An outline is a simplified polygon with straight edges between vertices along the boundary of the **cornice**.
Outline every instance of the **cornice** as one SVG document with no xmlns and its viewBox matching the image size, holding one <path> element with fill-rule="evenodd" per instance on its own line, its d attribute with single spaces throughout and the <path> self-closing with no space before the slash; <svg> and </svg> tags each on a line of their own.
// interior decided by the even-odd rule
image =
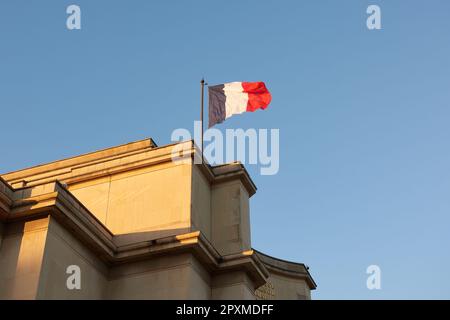
<svg viewBox="0 0 450 320">
<path fill-rule="evenodd" d="M 267 255 L 259 251 L 253 249 L 260 260 L 265 267 L 272 272 L 287 277 L 295 278 L 305 280 L 310 288 L 312 290 L 316 289 L 317 285 L 309 272 L 309 268 L 302 263 L 298 263 L 284 260 Z"/>
<path fill-rule="evenodd" d="M 10 208 L 12 204 L 13 193 L 13 189 L 9 186 L 7 182 L 5 181 L 0 177 L 0 217 L 8 214 L 10 210 Z"/>
<path fill-rule="evenodd" d="M 157 147 L 156 143 L 150 138 L 136 141 L 117 146 L 91 152 L 80 155 L 35 166 L 7 173 L 3 175 L 3 178 L 11 184 L 24 180 L 27 181 L 29 177 L 37 176 L 41 174 L 49 173 L 53 175 L 62 173 L 68 171 L 72 167 L 104 160 L 110 158 L 132 153 L 139 150 L 155 148 Z"/>
<path fill-rule="evenodd" d="M 175 254 L 182 252 L 189 252 L 196 256 L 211 273 L 219 273 L 231 270 L 243 270 L 251 277 L 257 287 L 265 283 L 268 276 L 267 270 L 253 251 L 244 252 L 229 256 L 221 256 L 214 247 L 204 236 L 200 231 L 196 231 L 155 239 L 150 236 L 146 237 L 140 237 L 139 241 L 127 241 L 122 238 L 119 246 L 116 240 L 116 236 L 110 231 L 78 200 L 61 183 L 57 181 L 32 188 L 23 188 L 16 191 L 9 213 L 0 217 L 5 222 L 10 222 L 31 219 L 41 216 L 48 215 L 59 223 L 75 237 L 90 249 L 107 265 L 115 265 L 137 261 L 160 255 Z"/>
<path fill-rule="evenodd" d="M 201 152 L 192 140 L 158 147 L 151 143 L 144 140 L 110 149 L 68 159 L 41 166 L 3 175 L 6 181 L 11 185 L 19 189 L 40 185 L 57 181 L 70 185 L 97 179 L 107 176 L 140 169 L 166 163 L 177 165 L 184 162 L 195 163 L 194 159 L 201 159 Z M 243 165 L 238 162 L 216 166 L 211 166 L 205 160 L 199 164 L 196 164 L 209 182 L 213 185 L 222 183 L 232 180 L 240 180 L 251 197 L 256 192 L 257 188 Z M 180 161 L 174 160 L 174 156 L 185 159 Z M 124 146 L 128 146 L 128 152 L 123 151 Z"/>
</svg>

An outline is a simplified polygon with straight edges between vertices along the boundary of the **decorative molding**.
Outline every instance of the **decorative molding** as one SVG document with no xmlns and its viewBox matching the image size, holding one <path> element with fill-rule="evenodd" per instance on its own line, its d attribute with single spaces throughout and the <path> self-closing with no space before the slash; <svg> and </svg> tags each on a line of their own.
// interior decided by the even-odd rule
<svg viewBox="0 0 450 320">
<path fill-rule="evenodd" d="M 311 290 L 316 289 L 317 285 L 313 279 L 307 267 L 302 263 L 298 263 L 284 260 L 273 257 L 256 250 L 254 250 L 256 254 L 262 263 L 271 273 L 275 273 L 287 277 L 301 279 L 306 281 Z"/>
<path fill-rule="evenodd" d="M 178 154 L 189 159 L 190 163 L 194 163 L 194 159 L 198 159 L 200 152 L 193 140 L 158 147 L 151 141 L 143 140 L 136 142 L 83 155 L 6 174 L 2 176 L 11 186 L 20 189 L 58 181 L 70 185 L 121 173 L 171 162 L 175 165 L 180 164 L 172 159 L 174 146 L 179 148 Z M 197 165 L 208 181 L 212 184 L 218 184 L 233 180 L 240 180 L 248 192 L 250 197 L 256 193 L 257 188 L 243 165 L 237 162 L 215 166 L 211 166 L 206 161 Z"/>
<path fill-rule="evenodd" d="M 44 215 L 48 215 L 59 223 L 75 237 L 95 253 L 106 265 L 114 265 L 141 260 L 160 255 L 175 254 L 182 252 L 189 252 L 196 256 L 212 274 L 233 270 L 244 270 L 255 283 L 255 288 L 264 284 L 269 274 L 267 270 L 253 251 L 247 251 L 233 255 L 221 256 L 215 248 L 199 230 L 182 234 L 155 239 L 142 237 L 138 242 L 121 240 L 119 246 L 115 240 L 116 236 L 109 230 L 77 199 L 60 182 L 56 181 L 47 184 L 30 188 L 17 190 L 8 214 L 2 217 L 3 222 L 12 222 L 31 219 Z M 42 194 L 36 194 L 33 189 L 43 190 Z M 28 198 L 19 198 L 28 194 L 34 194 Z"/>
</svg>

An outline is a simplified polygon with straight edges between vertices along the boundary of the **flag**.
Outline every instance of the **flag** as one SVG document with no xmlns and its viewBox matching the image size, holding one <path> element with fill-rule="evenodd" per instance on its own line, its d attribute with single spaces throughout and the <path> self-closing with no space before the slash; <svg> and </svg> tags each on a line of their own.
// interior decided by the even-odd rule
<svg viewBox="0 0 450 320">
<path fill-rule="evenodd" d="M 239 114 L 245 112 L 252 112 L 258 109 L 266 109 L 271 101 L 271 95 L 263 82 L 230 82 L 232 83 L 227 83 L 208 87 L 209 99 L 209 128 L 221 122 L 235 114 Z"/>
</svg>

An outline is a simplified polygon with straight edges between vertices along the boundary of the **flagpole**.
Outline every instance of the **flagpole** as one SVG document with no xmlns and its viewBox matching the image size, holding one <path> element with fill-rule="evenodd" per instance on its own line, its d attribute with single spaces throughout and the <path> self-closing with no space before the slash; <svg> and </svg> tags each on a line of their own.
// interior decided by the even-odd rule
<svg viewBox="0 0 450 320">
<path fill-rule="evenodd" d="M 204 162 L 203 159 L 203 146 L 204 148 L 203 139 L 204 127 L 203 123 L 204 113 L 204 90 L 205 82 L 203 77 L 200 82 L 201 86 L 201 153 L 202 163 Z"/>
</svg>

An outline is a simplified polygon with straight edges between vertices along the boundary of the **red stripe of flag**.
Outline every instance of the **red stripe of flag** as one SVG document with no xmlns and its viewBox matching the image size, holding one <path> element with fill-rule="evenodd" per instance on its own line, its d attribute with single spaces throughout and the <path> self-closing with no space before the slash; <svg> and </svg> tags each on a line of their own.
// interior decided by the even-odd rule
<svg viewBox="0 0 450 320">
<path fill-rule="evenodd" d="M 248 93 L 248 100 L 247 107 L 246 111 L 252 112 L 258 109 L 266 109 L 271 101 L 271 95 L 265 86 L 264 82 L 242 82 L 243 91 Z"/>
</svg>

